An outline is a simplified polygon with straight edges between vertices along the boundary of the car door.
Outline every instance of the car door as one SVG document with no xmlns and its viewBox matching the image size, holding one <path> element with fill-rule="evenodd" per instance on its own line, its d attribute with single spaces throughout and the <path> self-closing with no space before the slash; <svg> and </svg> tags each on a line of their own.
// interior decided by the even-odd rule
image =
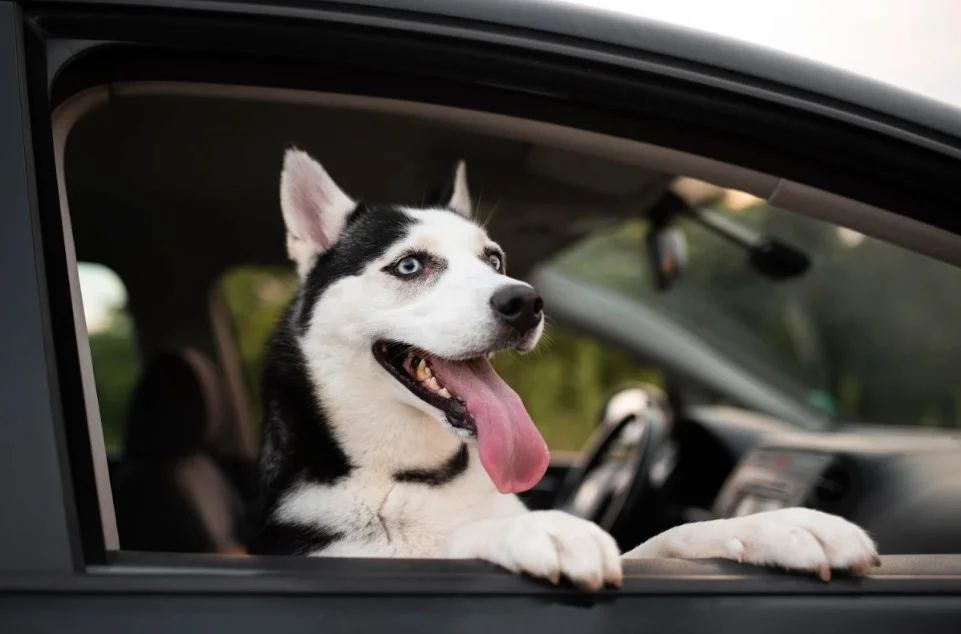
<svg viewBox="0 0 961 634">
<path fill-rule="evenodd" d="M 119 551 L 76 281 L 69 218 L 58 192 L 52 109 L 86 89 L 122 80 L 187 80 L 300 88 L 418 101 L 516 116 L 615 137 L 632 138 L 769 173 L 870 205 L 948 233 L 961 233 L 961 219 L 951 213 L 961 142 L 938 124 L 934 110 L 919 102 L 911 121 L 841 100 L 825 93 L 710 63 L 703 55 L 713 44 L 725 60 L 753 51 L 686 35 L 646 23 L 630 26 L 589 12 L 530 2 L 465 4 L 456 10 L 432 1 L 376 8 L 373 3 L 264 4 L 217 2 L 5 2 L 0 2 L 0 134 L 2 221 L 0 271 L 7 309 L 0 312 L 3 390 L 0 399 L 0 619 L 6 631 L 367 631 L 595 631 L 604 630 L 749 632 L 868 631 L 950 631 L 961 627 L 961 556 L 888 557 L 870 579 L 823 582 L 720 562 L 649 561 L 629 563 L 623 589 L 590 595 L 537 583 L 477 562 L 253 558 L 145 554 Z M 820 73 L 773 58 L 756 66 L 803 74 L 806 82 Z M 648 42 L 646 49 L 627 46 L 626 41 Z M 879 108 L 892 98 L 882 91 Z"/>
</svg>

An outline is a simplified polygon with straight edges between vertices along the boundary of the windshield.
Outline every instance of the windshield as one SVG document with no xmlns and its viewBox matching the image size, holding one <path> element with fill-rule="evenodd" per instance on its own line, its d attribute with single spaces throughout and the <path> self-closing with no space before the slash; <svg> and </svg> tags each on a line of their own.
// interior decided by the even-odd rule
<svg viewBox="0 0 961 634">
<path fill-rule="evenodd" d="M 804 250 L 813 262 L 803 277 L 781 282 L 769 280 L 748 265 L 745 251 L 692 221 L 677 221 L 687 241 L 689 262 L 681 278 L 667 292 L 656 291 L 645 252 L 646 222 L 634 219 L 595 233 L 558 255 L 552 263 L 565 273 L 604 287 L 654 308 L 763 380 L 768 381 L 812 407 L 848 420 L 876 423 L 961 427 L 961 300 L 961 270 L 951 266 L 837 226 L 774 208 L 755 198 L 731 190 L 705 207 Z"/>
</svg>

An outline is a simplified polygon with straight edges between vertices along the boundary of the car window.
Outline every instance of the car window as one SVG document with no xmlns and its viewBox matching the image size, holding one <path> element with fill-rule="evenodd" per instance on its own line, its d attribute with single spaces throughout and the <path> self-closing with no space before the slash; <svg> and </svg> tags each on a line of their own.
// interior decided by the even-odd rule
<svg viewBox="0 0 961 634">
<path fill-rule="evenodd" d="M 554 454 L 577 452 L 582 449 L 594 429 L 604 400 L 614 388 L 627 382 L 642 380 L 661 386 L 663 380 L 656 369 L 643 366 L 612 347 L 553 323 L 548 326 L 545 337 L 537 350 L 524 356 L 510 351 L 495 356 L 494 366 L 509 385 L 518 393 Z M 218 288 L 227 310 L 244 370 L 244 375 L 258 427 L 260 423 L 260 379 L 261 363 L 267 342 L 286 304 L 296 291 L 296 277 L 292 271 L 284 268 L 251 266 L 231 269 L 220 280 Z"/>
<path fill-rule="evenodd" d="M 140 366 L 133 322 L 127 306 L 127 290 L 119 276 L 112 270 L 100 264 L 80 262 L 78 266 L 79 279 L 102 424 L 104 440 L 108 453 L 114 454 L 119 453 L 122 447 L 124 426 L 128 404 L 137 379 Z"/>
<path fill-rule="evenodd" d="M 805 252 L 812 259 L 810 269 L 799 278 L 779 282 L 764 277 L 748 264 L 745 251 L 689 218 L 676 223 L 686 239 L 689 263 L 676 285 L 664 292 L 656 291 L 645 251 L 646 223 L 632 220 L 595 233 L 558 255 L 552 263 L 567 273 L 625 295 L 661 312 L 746 368 L 813 407 L 847 420 L 946 427 L 961 427 L 961 389 L 954 378 L 961 372 L 961 338 L 955 325 L 961 317 L 961 271 L 949 265 L 829 223 L 787 212 L 741 192 L 727 191 L 701 205 L 750 228 L 785 241 Z"/>
</svg>

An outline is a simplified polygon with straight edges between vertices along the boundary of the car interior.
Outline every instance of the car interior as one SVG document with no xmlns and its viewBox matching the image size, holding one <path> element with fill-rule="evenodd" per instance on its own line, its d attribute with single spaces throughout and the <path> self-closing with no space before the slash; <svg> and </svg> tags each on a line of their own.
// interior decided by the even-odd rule
<svg viewBox="0 0 961 634">
<path fill-rule="evenodd" d="M 905 220 L 873 221 L 870 208 L 784 179 L 659 146 L 502 115 L 399 100 L 273 88 L 166 82 L 123 82 L 88 90 L 63 103 L 53 116 L 64 208 L 78 262 L 108 268 L 124 287 L 135 356 L 114 445 L 105 448 L 109 470 L 98 484 L 115 517 L 120 551 L 243 555 L 255 497 L 258 438 L 257 381 L 244 363 L 258 354 L 237 342 L 238 324 L 221 291 L 226 274 L 244 267 L 290 273 L 277 194 L 283 150 L 294 145 L 312 153 L 347 192 L 363 200 L 420 203 L 441 185 L 457 159 L 465 159 L 479 214 L 508 255 L 508 272 L 537 286 L 553 324 L 612 349 L 661 377 L 657 382 L 608 377 L 575 446 L 558 443 L 548 475 L 524 499 L 533 508 L 560 508 L 601 523 L 625 550 L 678 523 L 802 505 L 841 515 L 861 525 L 878 540 L 882 554 L 961 553 L 961 479 L 956 410 L 960 397 L 929 427 L 918 423 L 927 411 L 859 400 L 860 412 L 895 412 L 856 422 L 845 417 L 843 380 L 823 379 L 838 390 L 812 391 L 810 376 L 832 365 L 820 357 L 775 358 L 741 331 L 767 309 L 785 316 L 798 339 L 820 324 L 785 300 L 731 299 L 745 320 L 728 322 L 721 303 L 746 292 L 744 270 L 765 281 L 762 289 L 791 284 L 828 260 L 806 240 L 803 221 L 768 236 L 734 212 L 737 200 L 768 205 L 782 214 L 878 241 L 950 279 L 956 269 L 909 249 L 932 236 Z M 694 235 L 710 235 L 738 275 L 710 278 L 724 266 L 702 259 Z M 84 377 L 88 404 L 104 400 L 100 360 L 91 345 L 93 376 Z M 634 236 L 635 259 L 594 239 L 612 234 Z M 720 279 L 710 294 L 694 297 L 678 290 L 697 280 Z M 918 363 L 943 377 L 955 367 L 931 353 Z M 90 436 L 104 442 L 111 432 L 95 407 Z M 77 312 L 89 308 L 93 291 L 76 279 Z M 725 214 L 700 204 L 719 197 L 730 203 Z M 880 329 L 872 346 L 894 340 Z M 525 385 L 521 395 L 536 398 L 537 385 Z M 921 357 L 909 349 L 888 360 Z M 520 368 L 552 355 L 549 347 Z M 602 259 L 613 281 L 598 277 Z M 946 358 L 955 346 L 938 343 Z"/>
</svg>

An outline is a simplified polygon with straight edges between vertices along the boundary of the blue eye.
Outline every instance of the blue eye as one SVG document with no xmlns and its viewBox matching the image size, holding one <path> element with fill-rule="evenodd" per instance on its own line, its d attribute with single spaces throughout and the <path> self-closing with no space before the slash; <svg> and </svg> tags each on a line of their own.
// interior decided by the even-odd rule
<svg viewBox="0 0 961 634">
<path fill-rule="evenodd" d="M 496 253 L 489 253 L 487 256 L 487 261 L 490 266 L 497 272 L 502 272 L 502 260 L 500 256 Z"/>
<path fill-rule="evenodd" d="M 422 261 L 417 256 L 407 256 L 399 261 L 394 267 L 394 272 L 399 275 L 405 277 L 409 277 L 415 275 L 421 271 L 423 267 Z"/>
</svg>

